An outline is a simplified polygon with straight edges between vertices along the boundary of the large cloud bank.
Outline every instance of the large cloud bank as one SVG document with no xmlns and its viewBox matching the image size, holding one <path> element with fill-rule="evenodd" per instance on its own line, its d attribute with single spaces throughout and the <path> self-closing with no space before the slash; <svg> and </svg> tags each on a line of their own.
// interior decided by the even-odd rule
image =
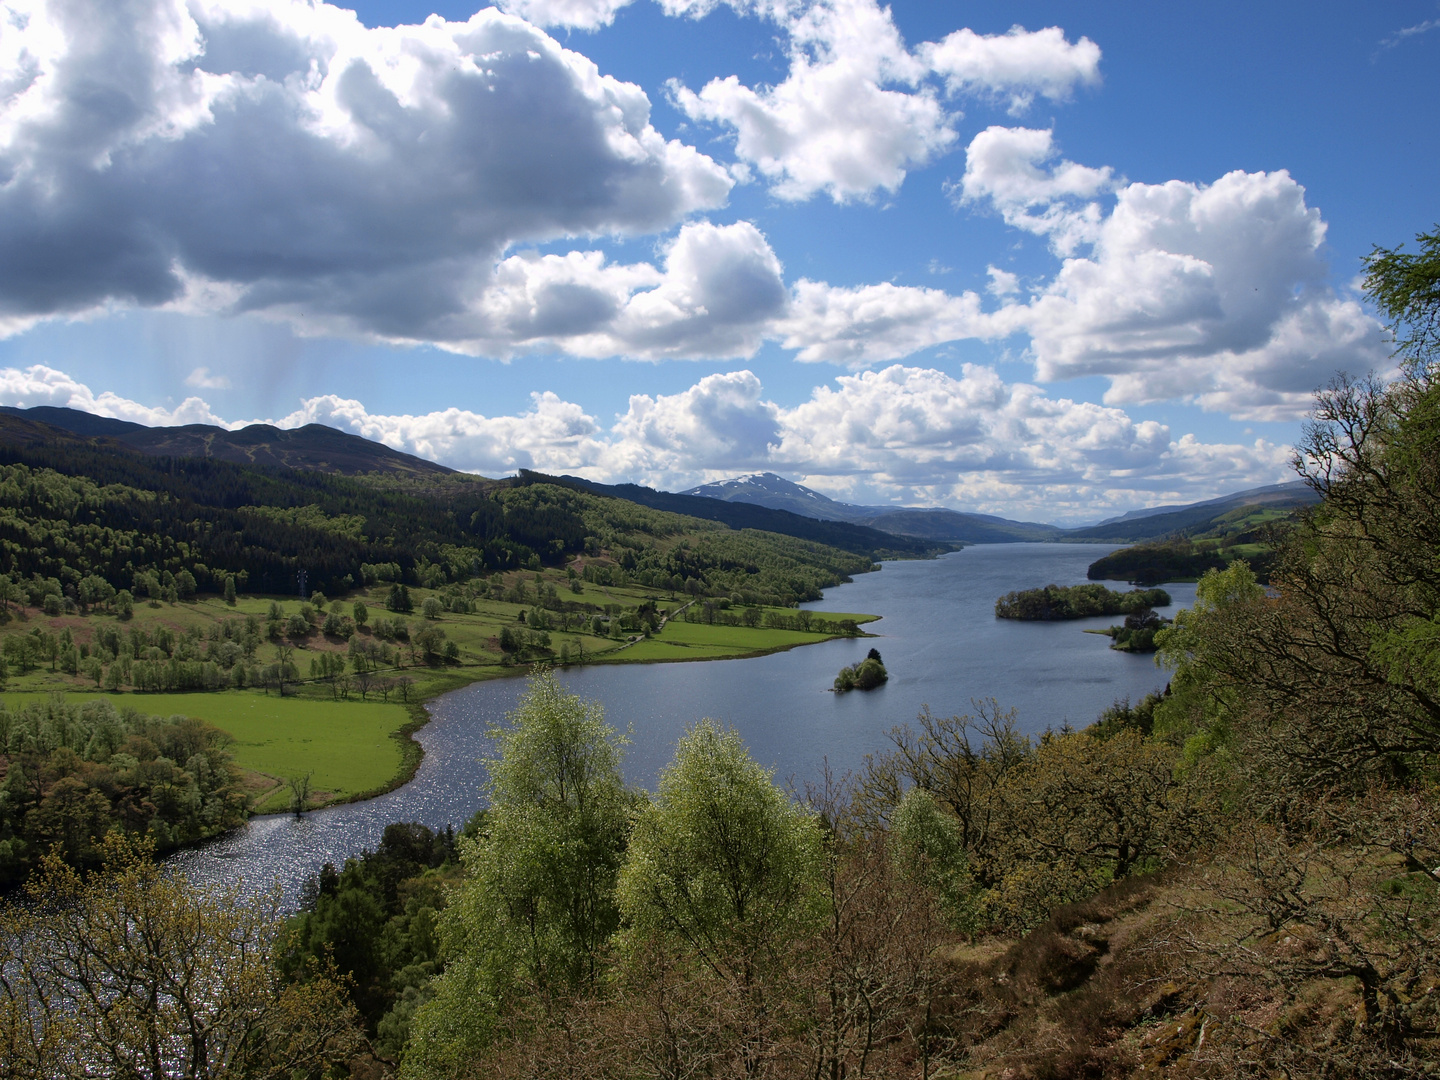
<svg viewBox="0 0 1440 1080">
<path fill-rule="evenodd" d="M 735 159 L 724 163 L 654 129 L 645 91 L 611 77 L 533 24 L 593 28 L 614 21 L 625 0 L 510 0 L 464 21 L 367 30 L 350 11 L 306 0 L 0 0 L 0 335 L 46 319 L 137 306 L 284 319 L 304 332 L 434 344 L 459 353 L 505 358 L 542 350 L 589 357 L 750 358 L 768 340 L 811 360 L 862 371 L 959 338 L 1020 343 L 1041 383 L 1096 375 L 1108 380 L 1107 405 L 1180 398 L 1245 419 L 1294 418 L 1334 370 L 1384 366 L 1381 330 L 1356 301 L 1327 285 L 1323 220 L 1288 173 L 1231 173 L 1208 182 L 1128 183 L 1111 167 L 1064 160 L 1049 129 L 995 126 L 973 135 L 953 195 L 959 213 L 997 213 L 1011 228 L 1043 238 L 1057 261 L 1053 277 L 1028 281 L 993 268 L 992 298 L 884 283 L 849 287 L 786 277 L 780 258 L 753 223 L 707 221 L 745 177 L 759 177 L 780 200 L 864 201 L 898 189 L 910 171 L 960 147 L 961 101 L 990 99 L 1019 114 L 1037 101 L 1060 102 L 1100 80 L 1100 48 L 1054 28 L 984 36 L 965 29 L 910 48 L 877 0 L 660 0 L 670 15 L 701 18 L 721 3 L 775 26 L 785 46 L 786 77 L 768 88 L 728 78 L 668 90 L 678 108 L 728 135 Z M 658 237 L 654 258 L 614 262 L 584 237 Z"/>
<path fill-rule="evenodd" d="M 1338 368 L 1380 367 L 1387 358 L 1380 328 L 1355 299 L 1339 296 L 1327 283 L 1328 268 L 1320 253 L 1326 231 L 1318 210 L 1306 205 L 1304 189 L 1287 173 L 1230 173 L 1208 185 L 1180 182 L 1120 185 L 1110 169 L 1090 169 L 1059 159 L 1050 131 L 992 127 L 976 136 L 967 150 L 967 168 L 957 195 L 962 202 L 993 207 L 1011 225 L 1048 238 L 1063 264 L 1054 280 L 1038 284 L 1027 302 L 1009 304 L 991 316 L 992 332 L 1010 328 L 1030 334 L 1037 377 L 1044 382 L 1097 374 L 1112 380 L 1106 401 L 1129 403 L 1191 397 L 1207 408 L 1246 418 L 1292 417 L 1309 407 L 1312 391 Z M 1106 212 L 1098 197 L 1114 191 L 1114 206 Z"/>
<path fill-rule="evenodd" d="M 609 426 L 553 392 L 536 393 L 527 412 L 492 417 L 456 407 L 415 416 L 374 413 L 359 401 L 328 394 L 305 400 L 292 414 L 268 421 L 287 428 L 318 422 L 459 468 L 497 476 L 524 468 L 582 474 L 601 481 L 634 480 L 673 490 L 746 471 L 776 469 L 849 501 L 929 505 L 946 504 L 1005 514 L 1037 514 L 1053 520 L 1092 520 L 1103 510 L 1225 492 L 1287 478 L 1289 450 L 1261 439 L 1248 444 L 1206 443 L 1152 421 L 1136 421 L 1119 408 L 1049 396 L 1035 385 L 1006 383 L 989 367 L 967 365 L 959 377 L 931 369 L 896 365 L 840 377 L 792 409 L 767 400 L 760 380 L 750 371 L 708 375 L 676 395 L 635 395 Z M 62 372 L 40 366 L 0 370 L 0 400 L 20 406 L 56 405 L 153 425 L 205 422 L 236 428 L 245 422 L 223 420 L 198 396 L 169 411 L 93 390 Z"/>
<path fill-rule="evenodd" d="M 519 19 L 486 8 L 462 24 L 432 18 L 421 26 L 366 30 L 350 11 L 300 0 L 6 0 L 0 74 L 0 317 L 16 325 L 36 316 L 81 311 L 108 303 L 217 305 L 231 311 L 278 310 L 314 330 L 359 330 L 394 339 L 464 342 L 485 325 L 475 303 L 488 289 L 496 260 L 510 244 L 576 235 L 654 233 L 726 200 L 732 181 L 717 163 L 681 143 L 664 139 L 649 123 L 649 101 L 639 88 L 602 75 L 591 62 Z"/>
</svg>

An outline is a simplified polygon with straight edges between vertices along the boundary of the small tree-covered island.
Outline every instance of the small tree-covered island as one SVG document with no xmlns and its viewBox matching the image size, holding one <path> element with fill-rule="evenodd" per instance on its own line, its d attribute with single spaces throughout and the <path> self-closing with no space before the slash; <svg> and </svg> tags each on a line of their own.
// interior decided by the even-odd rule
<svg viewBox="0 0 1440 1080">
<path fill-rule="evenodd" d="M 1126 615 L 1123 624 L 1110 627 L 1102 631 L 1086 631 L 1104 634 L 1112 639 L 1111 648 L 1118 651 L 1140 653 L 1154 653 L 1158 648 L 1156 635 L 1171 624 L 1171 620 L 1165 619 L 1149 608 L 1143 608 Z"/>
<path fill-rule="evenodd" d="M 841 693 L 856 689 L 863 690 L 873 689 L 888 681 L 889 676 L 878 650 L 871 647 L 865 659 L 855 664 L 842 668 L 834 681 L 833 690 Z"/>
<path fill-rule="evenodd" d="M 1156 607 L 1168 606 L 1171 602 L 1170 594 L 1158 588 L 1117 592 L 1097 583 L 1063 587 L 1052 584 L 1044 587 L 1008 593 L 996 600 L 995 613 L 997 618 L 1031 621 L 1061 621 L 1099 616 L 1130 615 Z"/>
</svg>

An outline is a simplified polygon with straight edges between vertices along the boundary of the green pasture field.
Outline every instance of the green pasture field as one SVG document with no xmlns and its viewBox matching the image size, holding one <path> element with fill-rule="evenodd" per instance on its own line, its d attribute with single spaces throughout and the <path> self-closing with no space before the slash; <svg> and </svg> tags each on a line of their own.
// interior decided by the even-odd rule
<svg viewBox="0 0 1440 1080">
<path fill-rule="evenodd" d="M 337 700 L 330 683 L 308 681 L 310 659 L 322 652 L 346 653 L 347 642 L 325 638 L 318 630 L 293 645 L 300 680 L 284 698 L 254 690 L 170 693 L 124 691 L 105 694 L 120 707 L 163 716 L 179 714 L 198 717 L 232 734 L 234 761 L 249 773 L 257 810 L 283 809 L 289 798 L 283 780 L 310 773 L 314 802 L 342 801 L 377 792 L 407 778 L 418 758 L 418 745 L 402 737 L 407 725 L 424 719 L 415 704 L 476 681 L 514 673 L 529 664 L 508 663 L 497 644 L 502 628 L 522 629 L 518 615 L 532 606 L 477 598 L 472 613 L 445 612 L 434 622 L 460 649 L 456 664 L 411 664 L 379 673 L 387 677 L 403 675 L 413 680 L 405 701 L 361 699 Z M 760 654 L 823 641 L 832 635 L 769 628 L 690 623 L 676 614 L 657 636 L 631 641 L 576 631 L 550 630 L 552 653 L 567 645 L 572 659 L 583 652 L 583 662 L 627 663 L 730 658 Z M 166 626 L 177 633 L 251 615 L 266 619 L 272 601 L 279 602 L 285 615 L 300 611 L 297 597 L 241 596 L 234 606 L 211 596 L 175 604 L 136 603 L 132 619 L 124 622 L 107 613 L 49 617 L 32 608 L 0 629 L 0 637 L 39 628 L 56 635 L 69 628 L 76 643 L 93 643 L 98 629 Z M 652 600 L 662 613 L 680 611 L 689 598 L 647 588 L 583 584 L 581 594 L 572 593 L 565 575 L 549 571 L 544 581 L 555 585 L 562 599 L 632 610 Z M 11 707 L 55 691 L 84 696 L 99 694 L 92 680 L 51 670 L 48 661 L 29 673 L 12 672 L 2 697 Z M 410 587 L 415 611 L 398 617 L 384 607 L 389 585 L 380 585 L 340 598 L 347 616 L 357 598 L 366 601 L 370 628 L 380 619 L 402 618 L 413 627 L 426 621 L 419 610 L 431 590 Z M 872 622 L 871 615 L 817 612 L 826 621 Z M 262 642 L 256 657 L 263 663 L 274 659 L 274 644 Z M 764 613 L 794 614 L 794 609 L 762 608 Z M 522 577 L 533 586 L 533 573 Z"/>
<path fill-rule="evenodd" d="M 680 617 L 668 622 L 659 634 L 634 643 L 615 653 L 611 662 L 645 662 L 735 658 L 782 650 L 827 640 L 835 635 L 759 627 L 734 626 L 686 622 Z M 862 623 L 875 620 L 876 616 L 820 613 L 826 620 L 838 622 L 847 618 Z"/>
<path fill-rule="evenodd" d="M 1235 558 L 1249 559 L 1269 550 L 1267 545 L 1259 543 L 1247 543 L 1229 546 L 1224 549 L 1225 553 L 1228 557 Z"/>
<path fill-rule="evenodd" d="M 404 762 L 404 748 L 398 734 L 412 718 L 404 704 L 353 701 L 339 702 L 293 697 L 281 698 L 251 691 L 232 690 L 217 692 L 172 693 L 70 694 L 71 698 L 107 697 L 118 707 L 164 717 L 179 715 L 198 717 L 228 732 L 236 740 L 229 748 L 236 765 L 277 783 L 252 785 L 260 797 L 260 808 L 281 809 L 289 802 L 283 781 L 309 773 L 315 802 L 343 801 L 384 789 L 394 781 Z M 33 693 L 5 693 L 0 697 L 11 709 L 45 695 Z"/>
</svg>

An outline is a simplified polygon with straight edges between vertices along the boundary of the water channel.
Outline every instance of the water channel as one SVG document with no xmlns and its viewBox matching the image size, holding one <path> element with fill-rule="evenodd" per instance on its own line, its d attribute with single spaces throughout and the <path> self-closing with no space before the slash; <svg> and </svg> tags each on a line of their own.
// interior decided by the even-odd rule
<svg viewBox="0 0 1440 1080">
<path fill-rule="evenodd" d="M 1087 566 L 1115 545 L 1010 544 L 974 546 L 932 561 L 894 562 L 828 592 L 811 610 L 882 615 L 866 628 L 879 637 L 836 640 L 754 659 L 573 668 L 559 674 L 568 689 L 604 705 L 609 722 L 631 735 L 625 770 L 630 782 L 652 788 L 680 733 L 698 718 L 713 717 L 739 729 L 755 758 L 798 786 L 817 777 L 826 759 L 837 772 L 856 767 L 867 753 L 885 748 L 891 727 L 912 721 L 923 706 L 942 714 L 972 712 L 971 699 L 993 698 L 1017 711 L 1021 729 L 1031 734 L 1068 724 L 1082 727 L 1118 698 L 1138 699 L 1167 681 L 1151 657 L 1114 653 L 1105 637 L 1081 632 L 1118 621 L 1110 617 L 1061 623 L 1019 623 L 993 617 L 995 598 L 1015 589 L 1084 582 Z M 525 683 L 517 678 L 478 683 L 446 695 L 428 706 L 433 720 L 417 735 L 426 755 L 413 782 L 376 799 L 306 814 L 263 816 L 224 838 L 172 858 L 174 865 L 199 883 L 243 882 L 255 890 L 278 882 L 291 903 L 305 880 L 327 862 L 336 863 L 377 843 L 387 823 L 412 820 L 437 828 L 464 823 L 481 805 L 479 757 L 486 751 L 486 730 L 513 709 Z M 860 660 L 872 646 L 880 649 L 891 678 L 881 689 L 838 695 L 828 690 L 839 667 Z M 1194 584 L 1167 585 L 1174 602 L 1165 615 L 1193 603 Z"/>
</svg>

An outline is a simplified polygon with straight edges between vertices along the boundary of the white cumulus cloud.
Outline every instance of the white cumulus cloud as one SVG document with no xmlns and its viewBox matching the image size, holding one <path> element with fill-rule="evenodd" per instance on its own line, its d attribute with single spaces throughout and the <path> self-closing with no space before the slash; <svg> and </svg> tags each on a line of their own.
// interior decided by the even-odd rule
<svg viewBox="0 0 1440 1080">
<path fill-rule="evenodd" d="M 184 381 L 187 386 L 200 389 L 229 389 L 231 385 L 230 379 L 224 375 L 212 374 L 207 366 L 198 366 L 191 371 Z"/>
<path fill-rule="evenodd" d="M 1262 441 L 1249 446 L 1218 446 L 1174 438 L 1166 425 L 1135 420 L 1117 408 L 1053 397 L 1031 384 L 1006 384 L 990 367 L 966 365 L 960 378 L 936 370 L 895 365 L 884 369 L 836 378 L 834 387 L 817 387 L 810 400 L 785 414 L 786 435 L 775 457 L 816 486 L 847 497 L 879 496 L 910 504 L 948 505 L 1010 515 L 1030 513 L 1078 519 L 1100 508 L 1194 497 L 1196 491 L 1221 492 L 1284 478 L 1289 450 Z"/>
<path fill-rule="evenodd" d="M 856 368 L 903 357 L 938 343 L 986 334 L 978 296 L 971 291 L 955 297 L 941 290 L 881 284 L 846 289 L 804 279 L 797 281 L 787 316 L 776 324 L 785 347 L 798 350 L 797 359 L 804 361 L 826 361 Z"/>
<path fill-rule="evenodd" d="M 756 168 L 782 200 L 805 200 L 822 191 L 838 202 L 872 198 L 877 191 L 896 192 L 909 171 L 950 150 L 957 138 L 954 115 L 937 94 L 933 76 L 939 75 L 951 92 L 1006 96 L 1014 110 L 1021 110 L 1038 94 L 1061 101 L 1074 85 L 1098 79 L 1099 48 L 1086 39 L 1071 45 L 1057 27 L 1030 33 L 1017 26 L 1005 35 L 984 36 L 962 29 L 939 43 L 923 43 L 913 54 L 906 46 L 888 10 L 872 0 L 731 0 L 731 7 L 775 20 L 785 33 L 789 52 L 788 77 L 773 87 L 752 87 L 733 76 L 713 79 L 697 92 L 678 83 L 671 85 L 675 103 L 692 118 L 721 125 L 734 132 L 736 156 Z M 718 6 L 710 0 L 666 0 L 667 11 L 700 16 Z"/>
<path fill-rule="evenodd" d="M 630 5 L 634 0 L 499 0 L 498 6 L 506 12 L 516 15 L 537 26 L 546 27 L 552 26 L 591 30 L 610 25 L 619 10 Z"/>
<path fill-rule="evenodd" d="M 64 372 L 41 365 L 35 365 L 25 369 L 9 368 L 0 369 L 0 403 L 21 408 L 44 406 L 74 409 L 96 415 L 152 426 L 174 426 L 197 423 L 234 427 L 243 425 L 228 423 L 216 415 L 205 401 L 198 397 L 188 397 L 172 410 L 159 406 L 147 406 L 110 391 L 96 392 Z"/>
<path fill-rule="evenodd" d="M 1318 209 L 1306 205 L 1304 189 L 1287 172 L 1227 174 L 1213 183 L 1118 184 L 1110 171 L 1057 160 L 1050 132 L 992 127 L 972 140 L 961 190 L 963 202 L 996 208 L 1009 224 L 1047 238 L 1062 262 L 1058 273 L 1025 303 L 1013 302 L 986 316 L 988 334 L 1028 333 L 1037 377 L 1042 383 L 1098 375 L 1111 380 L 1106 402 L 1121 403 L 1183 398 L 1243 419 L 1286 419 L 1305 413 L 1313 391 L 1341 367 L 1357 372 L 1386 364 L 1382 330 L 1354 299 L 1337 293 L 1328 283 L 1328 268 L 1321 251 L 1326 229 Z M 1113 207 L 1099 201 L 1113 190 Z"/>
<path fill-rule="evenodd" d="M 613 264 L 597 251 L 551 254 L 523 253 L 504 258 L 477 288 L 477 300 L 468 311 L 447 318 L 443 325 L 448 348 L 480 355 L 507 357 L 544 348 L 587 357 L 625 356 L 644 359 L 751 356 L 789 303 L 781 266 L 762 234 L 747 221 L 724 226 L 698 222 L 685 225 L 662 250 L 658 263 Z"/>
<path fill-rule="evenodd" d="M 1008 97 L 1011 112 L 1019 113 L 1029 108 L 1036 94 L 1057 102 L 1068 100 L 1077 86 L 1095 86 L 1100 80 L 1101 48 L 1086 37 L 1070 44 L 1058 26 L 1029 33 L 1018 25 L 1005 35 L 980 35 L 967 28 L 959 29 L 937 43 L 925 43 L 918 51 L 932 69 L 943 77 L 951 94 L 971 91 Z"/>
<path fill-rule="evenodd" d="M 549 391 L 533 394 L 531 408 L 517 415 L 489 417 L 470 410 L 451 408 L 418 415 L 371 414 L 361 402 L 329 394 L 305 400 L 299 410 L 271 422 L 286 429 L 310 423 L 324 424 L 457 469 L 491 475 L 505 475 L 523 467 L 549 472 L 572 470 L 577 463 L 603 456 L 607 449 L 600 424 L 578 406 Z"/>
<path fill-rule="evenodd" d="M 1081 244 L 1097 240 L 1103 212 L 1095 197 L 1114 191 L 1116 179 L 1111 168 L 1090 168 L 1065 160 L 1050 165 L 1056 153 L 1051 131 L 993 126 L 976 135 L 967 148 L 967 165 L 957 193 L 963 203 L 992 205 L 1011 226 L 1049 237 L 1057 252 L 1068 254 Z"/>
<path fill-rule="evenodd" d="M 126 304 L 154 306 L 225 300 L 229 311 L 281 312 L 305 330 L 446 343 L 456 324 L 464 329 L 500 255 L 511 245 L 569 236 L 655 233 L 726 200 L 733 181 L 722 167 L 690 147 L 663 138 L 649 122 L 649 101 L 640 88 L 601 74 L 592 62 L 518 18 L 487 8 L 460 24 L 432 17 L 422 25 L 366 29 L 351 11 L 306 0 L 121 0 L 99 5 L 47 0 L 3 0 L 0 99 L 0 323 L 20 329 L 26 320 Z"/>
</svg>

